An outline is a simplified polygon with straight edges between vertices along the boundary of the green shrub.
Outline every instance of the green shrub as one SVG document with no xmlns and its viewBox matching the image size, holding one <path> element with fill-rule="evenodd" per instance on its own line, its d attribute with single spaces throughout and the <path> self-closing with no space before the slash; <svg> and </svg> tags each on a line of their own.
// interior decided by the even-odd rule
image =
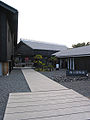
<svg viewBox="0 0 90 120">
<path fill-rule="evenodd" d="M 54 69 L 53 65 L 48 65 L 49 70 L 52 71 Z"/>
</svg>

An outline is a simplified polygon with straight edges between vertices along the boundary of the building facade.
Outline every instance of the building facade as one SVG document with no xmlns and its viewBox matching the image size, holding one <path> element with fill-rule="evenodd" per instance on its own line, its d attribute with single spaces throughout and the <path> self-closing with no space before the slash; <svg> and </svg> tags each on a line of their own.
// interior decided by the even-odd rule
<svg viewBox="0 0 90 120">
<path fill-rule="evenodd" d="M 0 76 L 3 75 L 7 75 L 11 70 L 13 66 L 14 53 L 14 49 L 17 44 L 17 37 L 18 21 L 18 11 L 10 6 L 0 1 Z"/>
<path fill-rule="evenodd" d="M 46 59 L 50 57 L 51 57 L 52 54 L 57 52 L 60 51 L 65 50 L 68 48 L 66 46 L 62 45 L 57 45 L 49 43 L 36 41 L 25 40 L 21 40 L 17 46 L 16 50 L 15 51 L 15 56 L 18 57 L 21 62 L 24 62 L 27 57 L 29 58 L 29 60 L 33 61 L 33 57 L 36 55 L 42 55 L 44 59 Z"/>
<path fill-rule="evenodd" d="M 63 65 L 63 58 L 66 62 L 66 67 L 64 67 L 70 70 L 85 70 L 89 72 L 90 72 L 90 45 L 87 45 L 89 46 L 85 46 L 76 48 L 69 49 L 65 51 L 54 53 L 56 54 L 52 54 L 59 58 L 60 62 L 60 68 L 63 68 L 62 63 Z"/>
</svg>

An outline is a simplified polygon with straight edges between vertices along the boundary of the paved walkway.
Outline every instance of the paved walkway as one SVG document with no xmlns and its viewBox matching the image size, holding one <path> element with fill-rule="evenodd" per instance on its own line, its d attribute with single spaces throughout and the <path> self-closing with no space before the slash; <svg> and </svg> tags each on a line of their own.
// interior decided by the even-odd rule
<svg viewBox="0 0 90 120">
<path fill-rule="evenodd" d="M 38 72 L 37 72 L 32 69 L 22 69 L 22 71 L 25 77 L 30 88 L 32 92 L 47 91 L 58 90 L 62 90 L 67 89 L 67 88 L 59 84 L 54 81 L 53 81 L 47 77 L 43 75 Z"/>
<path fill-rule="evenodd" d="M 5 112 L 6 107 L 9 96 L 10 93 L 14 93 L 18 92 L 16 93 L 21 92 L 30 92 L 29 86 L 28 85 L 23 74 L 21 70 L 14 70 L 16 69 L 12 70 L 9 76 L 4 76 L 0 77 L 0 120 L 4 120 L 3 119 Z"/>
<path fill-rule="evenodd" d="M 12 93 L 10 94 L 4 118 L 4 120 L 89 120 L 90 118 L 90 100 L 76 92 L 70 89 L 68 89 L 51 80 L 39 73 L 33 70 L 28 69 L 24 69 L 23 72 L 28 84 L 30 87 L 32 92 L 18 93 Z"/>
</svg>

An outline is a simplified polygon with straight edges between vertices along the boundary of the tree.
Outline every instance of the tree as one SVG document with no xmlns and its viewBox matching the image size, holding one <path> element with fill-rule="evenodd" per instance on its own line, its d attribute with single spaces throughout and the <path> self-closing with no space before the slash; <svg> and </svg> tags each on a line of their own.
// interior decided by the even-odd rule
<svg viewBox="0 0 90 120">
<path fill-rule="evenodd" d="M 72 45 L 73 48 L 81 47 L 86 45 L 84 41 L 83 43 L 80 43 Z"/>
<path fill-rule="evenodd" d="M 33 58 L 39 60 L 43 58 L 42 55 L 37 55 Z"/>
<path fill-rule="evenodd" d="M 55 56 L 51 56 L 49 59 L 50 62 L 52 62 L 52 65 L 55 66 L 55 65 L 58 61 L 58 58 Z"/>
<path fill-rule="evenodd" d="M 87 42 L 86 45 L 84 41 L 83 43 L 80 43 L 72 45 L 73 48 L 82 47 L 82 46 L 86 46 L 90 45 L 90 42 Z"/>
<path fill-rule="evenodd" d="M 86 46 L 89 45 L 90 45 L 90 42 L 87 42 Z"/>
<path fill-rule="evenodd" d="M 34 66 L 38 68 L 40 68 L 42 65 L 42 59 L 43 59 L 42 55 L 36 55 L 34 58 Z"/>
</svg>

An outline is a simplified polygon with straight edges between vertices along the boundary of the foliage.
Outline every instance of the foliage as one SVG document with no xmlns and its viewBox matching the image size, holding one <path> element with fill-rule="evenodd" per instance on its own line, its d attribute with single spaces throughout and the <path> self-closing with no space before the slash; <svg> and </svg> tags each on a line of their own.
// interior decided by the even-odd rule
<svg viewBox="0 0 90 120">
<path fill-rule="evenodd" d="M 43 55 L 36 55 L 34 58 L 34 62 L 37 66 L 38 65 L 42 64 L 42 61 L 41 61 L 43 57 L 41 56 Z"/>
<path fill-rule="evenodd" d="M 74 48 L 85 46 L 90 45 L 90 42 L 87 42 L 86 45 L 84 41 L 83 43 L 80 43 L 72 45 L 73 49 Z"/>
<path fill-rule="evenodd" d="M 86 46 L 89 45 L 90 45 L 90 42 L 87 42 Z"/>
<path fill-rule="evenodd" d="M 48 59 L 51 61 L 57 61 L 57 57 L 56 56 L 52 56 Z"/>
<path fill-rule="evenodd" d="M 52 71 L 54 67 L 53 66 L 53 65 L 49 63 L 49 65 L 46 64 L 42 56 L 43 55 L 36 55 L 34 58 L 34 62 L 35 70 L 38 71 Z M 51 57 L 52 62 L 53 61 L 56 61 L 57 60 L 56 57 Z"/>
<path fill-rule="evenodd" d="M 74 48 L 85 46 L 85 42 L 81 43 L 80 43 L 72 45 L 73 49 Z"/>
<path fill-rule="evenodd" d="M 46 66 L 43 66 L 43 70 L 41 71 L 49 71 L 48 66 L 44 65 Z"/>
<path fill-rule="evenodd" d="M 17 63 L 19 63 L 19 58 L 15 58 L 14 62 Z"/>
<path fill-rule="evenodd" d="M 48 67 L 51 72 L 54 68 L 53 65 L 50 65 L 49 63 Z"/>
<path fill-rule="evenodd" d="M 43 58 L 42 55 L 36 55 L 34 58 L 34 66 L 37 68 L 34 68 L 38 71 L 41 71 L 43 69 L 44 63 L 42 61 Z"/>
<path fill-rule="evenodd" d="M 55 67 L 56 63 L 58 62 L 58 58 L 55 56 L 51 56 L 49 59 L 49 60 L 54 67 Z"/>
<path fill-rule="evenodd" d="M 43 58 L 42 55 L 37 55 L 33 58 L 39 60 Z"/>
</svg>

